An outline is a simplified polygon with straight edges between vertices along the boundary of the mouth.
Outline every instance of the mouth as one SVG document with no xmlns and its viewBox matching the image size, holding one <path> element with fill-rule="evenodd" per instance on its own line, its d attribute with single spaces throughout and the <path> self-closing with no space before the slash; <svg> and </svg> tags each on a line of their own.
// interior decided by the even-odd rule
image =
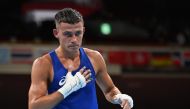
<svg viewBox="0 0 190 109">
<path fill-rule="evenodd" d="M 67 47 L 72 48 L 78 48 L 80 46 L 78 45 L 70 45 Z"/>
</svg>

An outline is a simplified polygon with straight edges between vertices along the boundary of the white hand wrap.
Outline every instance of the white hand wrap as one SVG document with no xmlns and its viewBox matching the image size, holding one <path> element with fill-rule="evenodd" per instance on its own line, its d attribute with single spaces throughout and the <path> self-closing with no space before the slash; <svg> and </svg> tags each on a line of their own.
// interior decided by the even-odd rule
<svg viewBox="0 0 190 109">
<path fill-rule="evenodd" d="M 78 90 L 78 89 L 82 88 L 86 86 L 86 80 L 84 76 L 79 72 L 77 72 L 74 76 L 70 73 L 72 72 L 68 72 L 66 76 L 66 80 L 64 81 L 66 81 L 64 85 L 58 90 L 64 97 L 65 98 L 73 92 Z"/>
<path fill-rule="evenodd" d="M 112 103 L 115 104 L 121 104 L 123 100 L 127 100 L 131 109 L 133 106 L 133 101 L 132 97 L 126 94 L 117 94 L 113 100 Z"/>
</svg>

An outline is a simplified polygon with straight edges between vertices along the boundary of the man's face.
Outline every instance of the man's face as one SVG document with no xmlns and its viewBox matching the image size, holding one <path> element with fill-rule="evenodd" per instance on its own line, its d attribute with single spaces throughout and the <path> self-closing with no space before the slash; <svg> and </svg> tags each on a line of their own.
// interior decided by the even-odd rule
<svg viewBox="0 0 190 109">
<path fill-rule="evenodd" d="M 54 34 L 56 38 L 58 38 L 59 41 L 62 48 L 65 50 L 73 52 L 78 51 L 78 50 L 80 47 L 82 43 L 82 40 L 84 32 L 84 26 L 83 22 L 81 22 L 74 24 L 70 24 L 61 22 L 57 27 L 58 28 L 54 29 Z"/>
</svg>

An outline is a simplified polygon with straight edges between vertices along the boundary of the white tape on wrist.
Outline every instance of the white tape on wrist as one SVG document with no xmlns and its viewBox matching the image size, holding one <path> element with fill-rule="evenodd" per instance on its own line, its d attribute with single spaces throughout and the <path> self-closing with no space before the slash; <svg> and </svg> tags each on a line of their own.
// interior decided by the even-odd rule
<svg viewBox="0 0 190 109">
<path fill-rule="evenodd" d="M 66 81 L 64 85 L 57 91 L 60 92 L 64 97 L 65 98 L 73 92 L 79 90 L 81 88 L 85 87 L 86 85 L 86 81 L 83 75 L 79 72 L 76 73 L 74 77 L 71 73 L 72 72 L 68 72 L 66 76 L 66 80 L 64 81 Z"/>
<path fill-rule="evenodd" d="M 130 108 L 134 107 L 133 106 L 133 101 L 132 97 L 126 94 L 117 94 L 113 100 L 112 101 L 113 104 L 121 104 L 123 100 L 127 100 L 129 103 Z"/>
</svg>

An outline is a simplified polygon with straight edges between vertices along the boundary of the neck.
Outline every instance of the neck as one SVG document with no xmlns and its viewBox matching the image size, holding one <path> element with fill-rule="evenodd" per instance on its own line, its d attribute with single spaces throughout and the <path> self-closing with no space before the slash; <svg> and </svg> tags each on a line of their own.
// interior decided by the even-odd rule
<svg viewBox="0 0 190 109">
<path fill-rule="evenodd" d="M 71 52 L 73 51 L 69 51 L 62 49 L 60 46 L 57 50 L 57 51 L 61 58 L 62 57 L 66 59 L 69 59 L 73 60 L 77 58 L 78 56 L 79 58 L 80 53 L 79 55 L 79 50 L 75 52 L 76 51 Z"/>
</svg>

